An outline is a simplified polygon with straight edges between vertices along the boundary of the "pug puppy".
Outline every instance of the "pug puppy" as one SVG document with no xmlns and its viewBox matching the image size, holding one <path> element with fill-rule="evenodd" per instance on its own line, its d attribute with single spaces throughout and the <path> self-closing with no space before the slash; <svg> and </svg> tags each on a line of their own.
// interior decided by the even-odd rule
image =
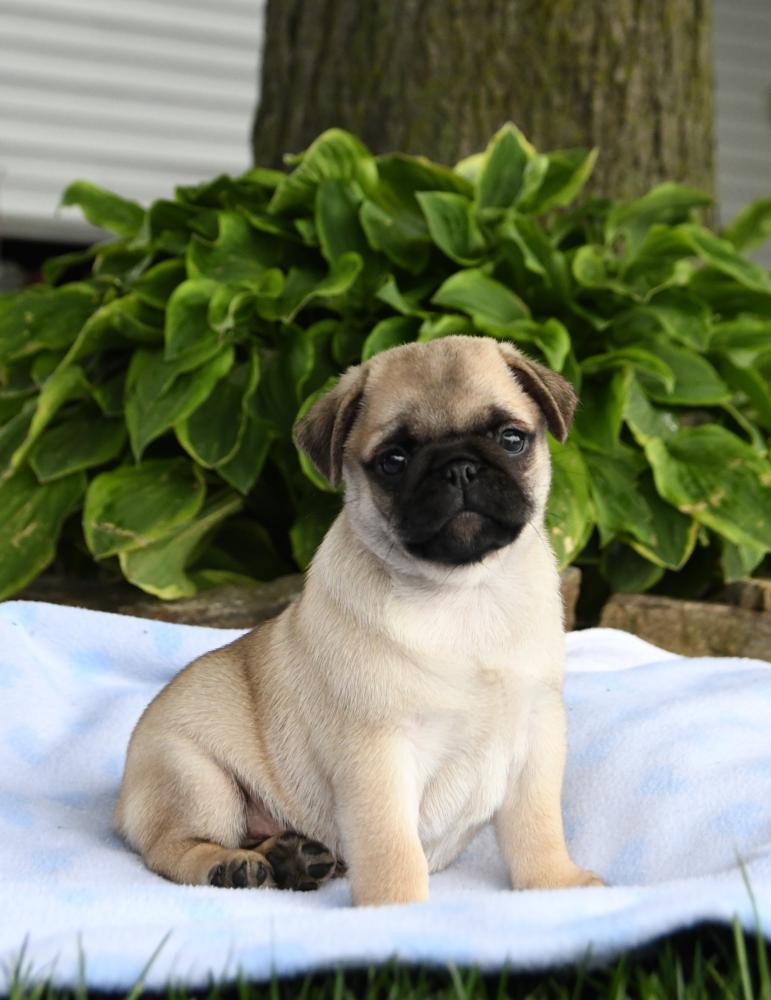
<svg viewBox="0 0 771 1000">
<path fill-rule="evenodd" d="M 429 898 L 429 873 L 446 867 L 491 819 L 515 889 L 560 888 L 602 884 L 596 875 L 573 864 L 565 845 L 560 800 L 565 754 L 562 608 L 557 567 L 542 526 L 551 476 L 546 431 L 564 441 L 578 399 L 568 381 L 506 344 L 485 337 L 456 336 L 393 348 L 348 371 L 296 427 L 296 441 L 331 484 L 345 483 L 345 505 L 313 558 L 303 593 L 282 615 L 188 665 L 150 704 L 131 735 L 115 826 L 151 870 L 182 884 L 314 888 L 347 865 L 355 905 L 415 902 Z"/>
</svg>

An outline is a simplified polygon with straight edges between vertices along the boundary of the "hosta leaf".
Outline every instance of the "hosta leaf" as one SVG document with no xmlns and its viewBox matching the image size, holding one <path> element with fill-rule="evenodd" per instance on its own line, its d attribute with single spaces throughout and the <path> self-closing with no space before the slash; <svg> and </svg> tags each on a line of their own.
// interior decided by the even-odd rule
<svg viewBox="0 0 771 1000">
<path fill-rule="evenodd" d="M 382 351 L 409 341 L 414 340 L 420 325 L 420 321 L 417 317 L 397 316 L 380 321 L 373 329 L 364 342 L 361 353 L 361 360 L 365 361 Z"/>
<path fill-rule="evenodd" d="M 549 366 L 556 370 L 561 371 L 570 350 L 570 337 L 564 325 L 556 319 L 550 319 L 543 323 L 538 323 L 528 320 L 518 320 L 504 326 L 496 326 L 482 322 L 480 324 L 486 332 L 500 340 L 511 340 L 517 345 L 535 345 L 543 355 Z"/>
<path fill-rule="evenodd" d="M 139 350 L 134 354 L 129 369 L 126 383 L 125 416 L 134 455 L 138 461 L 148 444 L 195 410 L 207 399 L 218 381 L 230 370 L 234 361 L 233 347 L 226 347 L 199 367 L 179 373 L 179 366 L 174 362 L 164 361 L 161 351 Z"/>
<path fill-rule="evenodd" d="M 364 192 L 369 191 L 377 182 L 378 173 L 374 158 L 362 143 L 352 135 L 340 129 L 329 129 L 321 134 L 299 158 L 298 166 L 278 183 L 268 206 L 269 213 L 280 214 L 310 208 L 313 204 L 318 185 L 325 180 L 338 180 L 357 183 Z"/>
<path fill-rule="evenodd" d="M 576 412 L 574 424 L 571 433 L 579 441 L 595 447 L 612 449 L 617 445 L 620 435 L 630 376 L 629 370 L 622 370 L 603 380 L 593 379 L 586 384 L 582 390 L 580 404 Z"/>
<path fill-rule="evenodd" d="M 680 232 L 661 225 L 654 225 L 645 234 L 639 244 L 622 259 L 619 275 L 622 281 L 636 291 L 638 295 L 645 296 L 653 290 L 676 283 L 682 283 L 681 278 L 687 277 L 693 268 L 690 260 L 694 255 L 693 247 Z"/>
<path fill-rule="evenodd" d="M 38 397 L 36 407 L 25 438 L 13 454 L 11 461 L 11 468 L 16 469 L 24 462 L 33 445 L 64 404 L 74 399 L 81 399 L 90 394 L 90 386 L 80 366 L 73 365 L 66 367 L 61 367 L 47 380 Z"/>
<path fill-rule="evenodd" d="M 186 459 L 160 459 L 146 461 L 137 466 L 124 466 L 98 475 L 90 482 L 86 495 L 83 516 L 84 535 L 90 551 L 97 559 L 146 546 L 194 518 L 204 504 L 205 488 L 201 471 Z"/>
<path fill-rule="evenodd" d="M 662 568 L 639 554 L 635 550 L 620 542 L 612 542 L 602 553 L 600 564 L 602 574 L 614 592 L 640 593 L 645 591 L 660 580 L 664 572 Z"/>
<path fill-rule="evenodd" d="M 9 477 L 13 472 L 15 467 L 11 464 L 14 455 L 22 445 L 27 438 L 36 407 L 36 400 L 30 400 L 23 404 L 21 409 L 0 426 L 0 482 Z"/>
<path fill-rule="evenodd" d="M 222 521 L 238 512 L 243 502 L 240 497 L 229 494 L 211 502 L 197 516 L 169 534 L 139 549 L 123 550 L 119 553 L 120 566 L 126 579 L 143 590 L 165 600 L 192 596 L 197 590 L 196 583 L 186 570 L 196 557 L 207 539 Z"/>
<path fill-rule="evenodd" d="M 168 361 L 188 356 L 197 356 L 204 345 L 214 351 L 219 344 L 219 337 L 209 324 L 209 303 L 215 291 L 223 287 L 209 279 L 191 279 L 183 282 L 176 287 L 169 300 L 166 315 L 164 335 L 165 345 L 165 357 Z"/>
<path fill-rule="evenodd" d="M 729 241 L 718 237 L 701 227 L 689 224 L 685 224 L 679 227 L 679 231 L 705 263 L 733 278 L 742 285 L 751 290 L 771 295 L 771 273 L 739 255 Z"/>
<path fill-rule="evenodd" d="M 681 429 L 666 441 L 654 438 L 645 445 L 645 452 L 654 474 L 658 493 L 670 503 L 735 544 L 771 550 L 771 517 L 769 513 L 769 497 L 771 493 L 771 464 L 754 452 L 752 448 L 726 429 L 713 423 L 697 427 Z"/>
<path fill-rule="evenodd" d="M 363 257 L 366 255 L 373 256 L 359 218 L 359 209 L 362 201 L 361 192 L 356 190 L 352 184 L 337 180 L 325 180 L 320 183 L 316 193 L 315 214 L 318 234 L 322 252 L 327 261 L 332 263 L 344 253 L 354 251 Z"/>
<path fill-rule="evenodd" d="M 730 358 L 726 357 L 718 361 L 718 368 L 724 380 L 731 389 L 744 395 L 754 409 L 757 421 L 771 432 L 771 386 L 765 377 L 753 367 L 743 367 L 733 363 Z"/>
<path fill-rule="evenodd" d="M 657 294 L 644 305 L 636 307 L 637 311 L 653 318 L 661 329 L 673 340 L 700 351 L 705 350 L 710 340 L 711 330 L 711 311 L 705 303 L 684 289 L 667 288 Z"/>
<path fill-rule="evenodd" d="M 447 192 L 418 192 L 416 196 L 426 219 L 430 234 L 435 244 L 449 257 L 457 263 L 472 264 L 479 261 L 485 250 L 485 242 L 476 222 L 472 202 L 463 195 Z"/>
<path fill-rule="evenodd" d="M 299 515 L 289 531 L 293 557 L 301 569 L 306 569 L 326 533 L 340 510 L 341 498 L 338 493 L 317 493 L 308 496 L 298 505 Z"/>
<path fill-rule="evenodd" d="M 138 299 L 157 309 L 166 309 L 171 294 L 180 283 L 184 281 L 186 274 L 184 263 L 179 259 L 164 261 L 145 271 L 132 285 L 132 290 Z"/>
<path fill-rule="evenodd" d="M 679 424 L 670 411 L 658 408 L 652 405 L 636 378 L 630 376 L 627 380 L 624 408 L 624 418 L 638 444 L 644 446 L 646 442 L 654 438 L 670 438 L 679 428 Z"/>
<path fill-rule="evenodd" d="M 397 312 L 406 315 L 424 317 L 429 315 L 428 310 L 421 306 L 421 302 L 424 296 L 433 286 L 422 287 L 408 291 L 403 291 L 399 288 L 393 275 L 389 275 L 376 293 L 376 298 L 386 303 Z"/>
<path fill-rule="evenodd" d="M 452 313 L 430 314 L 422 321 L 417 339 L 422 342 L 456 334 L 472 334 L 477 332 L 468 317 Z"/>
<path fill-rule="evenodd" d="M 4 361 L 26 356 L 41 350 L 53 350 L 70 346 L 99 304 L 100 294 L 86 283 L 75 283 L 54 289 L 43 286 L 31 288 L 0 299 L 0 303 L 5 302 L 5 307 L 0 310 L 0 356 Z"/>
<path fill-rule="evenodd" d="M 523 191 L 518 204 L 519 209 L 532 214 L 544 212 L 549 209 L 567 205 L 572 202 L 589 178 L 597 158 L 598 150 L 575 149 L 546 154 L 546 166 L 539 184 L 533 191 Z M 524 182 L 527 186 L 527 176 Z"/>
<path fill-rule="evenodd" d="M 706 359 L 695 352 L 686 348 L 677 346 L 659 338 L 649 346 L 674 375 L 674 381 L 667 385 L 658 380 L 650 379 L 644 371 L 640 371 L 640 376 L 651 399 L 661 403 L 688 406 L 715 405 L 730 399 L 730 390 L 714 368 Z"/>
<path fill-rule="evenodd" d="M 161 199 L 154 202 L 148 209 L 143 228 L 143 232 L 151 245 L 160 250 L 176 255 L 184 256 L 191 236 L 191 224 L 198 214 L 198 210 L 188 205 Z"/>
<path fill-rule="evenodd" d="M 30 454 L 30 464 L 40 482 L 49 482 L 78 471 L 104 464 L 116 458 L 123 448 L 127 437 L 124 421 L 110 420 L 95 420 L 91 417 L 79 417 L 65 421 L 45 431 L 35 445 Z"/>
<path fill-rule="evenodd" d="M 281 296 L 274 299 L 266 298 L 260 303 L 260 312 L 263 317 L 289 323 L 309 304 L 320 299 L 334 299 L 343 295 L 352 287 L 362 270 L 363 262 L 358 253 L 346 252 L 336 259 L 330 266 L 326 275 L 314 270 L 296 267 L 289 269 Z"/>
<path fill-rule="evenodd" d="M 255 351 L 250 361 L 235 366 L 215 385 L 207 399 L 189 415 L 175 424 L 177 438 L 191 457 L 202 466 L 210 468 L 226 463 L 235 456 L 242 439 L 246 423 L 249 400 L 256 390 L 259 379 L 259 358 Z"/>
<path fill-rule="evenodd" d="M 638 298 L 636 291 L 621 281 L 616 279 L 608 269 L 609 262 L 606 258 L 604 249 L 597 245 L 588 244 L 579 248 L 572 260 L 572 273 L 577 283 L 584 288 L 593 289 L 602 289 L 613 292 L 625 298 Z"/>
<path fill-rule="evenodd" d="M 694 209 L 709 206 L 713 200 L 704 193 L 675 182 L 665 182 L 655 187 L 638 199 L 617 204 L 609 214 L 607 224 L 608 241 L 612 242 L 618 234 L 623 234 L 630 250 L 634 252 L 646 237 L 649 230 L 653 227 L 671 226 L 689 220 Z"/>
<path fill-rule="evenodd" d="M 509 213 L 499 230 L 503 240 L 509 240 L 515 244 L 521 254 L 525 268 L 542 278 L 547 289 L 554 294 L 557 303 L 567 301 L 571 294 L 569 272 L 564 254 L 556 250 L 540 225 L 533 219 L 518 213 Z"/>
<path fill-rule="evenodd" d="M 724 581 L 728 583 L 748 578 L 763 560 L 766 554 L 766 550 L 762 548 L 736 545 L 729 541 L 723 540 L 721 563 Z"/>
<path fill-rule="evenodd" d="M 292 326 L 283 332 L 282 351 L 267 353 L 262 357 L 262 374 L 257 395 L 259 412 L 288 436 L 294 423 L 298 408 L 304 396 L 305 385 L 314 368 L 316 349 L 313 337 L 308 329 Z"/>
<path fill-rule="evenodd" d="M 488 145 L 481 161 L 477 184 L 477 203 L 480 208 L 507 208 L 513 205 L 521 191 L 525 167 L 535 151 L 519 130 L 512 123 L 507 123 L 495 135 Z"/>
<path fill-rule="evenodd" d="M 660 567 L 676 570 L 680 569 L 690 557 L 695 547 L 698 531 L 698 523 L 689 516 L 681 512 L 658 495 L 652 477 L 649 473 L 645 473 L 638 482 L 637 491 L 648 507 L 649 517 L 639 525 L 637 536 L 628 538 L 628 544 L 643 557 Z"/>
<path fill-rule="evenodd" d="M 414 274 L 419 274 L 424 270 L 428 262 L 430 251 L 430 244 L 428 230 L 425 224 L 416 232 L 414 227 L 407 228 L 402 225 L 402 220 L 396 219 L 380 206 L 370 201 L 364 201 L 360 211 L 360 218 L 370 246 L 374 249 L 380 251 L 395 264 Z"/>
<path fill-rule="evenodd" d="M 726 354 L 737 364 L 747 367 L 754 362 L 759 354 L 771 352 L 771 318 L 744 315 L 736 319 L 714 324 L 710 341 L 710 352 Z"/>
<path fill-rule="evenodd" d="M 595 511 L 601 545 L 605 545 L 618 535 L 626 535 L 643 540 L 647 537 L 650 518 L 648 507 L 638 490 L 636 484 L 645 464 L 641 455 L 627 446 L 619 446 L 612 450 L 596 451 L 592 449 L 584 449 L 583 456 L 589 472 L 590 493 Z"/>
<path fill-rule="evenodd" d="M 467 313 L 483 328 L 485 324 L 499 327 L 530 316 L 528 308 L 517 295 L 504 285 L 477 268 L 458 271 L 444 282 L 430 300 L 436 304 Z"/>
<path fill-rule="evenodd" d="M 766 242 L 771 236 L 771 197 L 763 197 L 755 200 L 743 208 L 723 230 L 722 237 L 727 240 L 739 251 L 747 251 Z"/>
<path fill-rule="evenodd" d="M 140 205 L 105 190 L 85 180 L 79 180 L 70 184 L 62 195 L 61 204 L 65 206 L 76 205 L 80 207 L 85 217 L 94 225 L 125 237 L 132 237 L 136 235 L 144 219 L 145 211 Z"/>
<path fill-rule="evenodd" d="M 38 575 L 53 560 L 62 525 L 67 517 L 76 509 L 85 488 L 85 478 L 81 472 L 44 485 L 39 484 L 33 473 L 25 466 L 0 485 L 0 508 L 3 514 L 0 524 L 0 600 L 9 597 Z"/>
<path fill-rule="evenodd" d="M 552 482 L 546 518 L 546 528 L 550 542 L 557 556 L 560 568 L 564 568 L 577 557 L 586 544 L 591 534 L 593 526 L 592 508 L 589 493 L 588 471 L 579 448 L 571 441 L 559 445 L 549 440 L 552 459 Z"/>
<path fill-rule="evenodd" d="M 581 363 L 581 368 L 584 375 L 591 375 L 620 368 L 629 368 L 642 374 L 666 387 L 673 387 L 675 383 L 675 376 L 668 364 L 650 350 L 629 346 L 585 358 Z"/>
<path fill-rule="evenodd" d="M 189 243 L 186 256 L 188 276 L 192 278 L 208 278 L 216 281 L 233 283 L 258 279 L 265 269 L 275 263 L 276 258 L 275 241 L 271 236 L 257 232 L 241 214 L 236 212 L 220 212 L 217 238 L 212 241 L 194 235 Z"/>
<path fill-rule="evenodd" d="M 276 425 L 261 415 L 255 396 L 251 396 L 248 402 L 244 427 L 238 448 L 234 456 L 228 461 L 217 466 L 216 471 L 223 480 L 244 495 L 250 492 L 259 478 L 272 443 L 282 435 Z"/>
</svg>

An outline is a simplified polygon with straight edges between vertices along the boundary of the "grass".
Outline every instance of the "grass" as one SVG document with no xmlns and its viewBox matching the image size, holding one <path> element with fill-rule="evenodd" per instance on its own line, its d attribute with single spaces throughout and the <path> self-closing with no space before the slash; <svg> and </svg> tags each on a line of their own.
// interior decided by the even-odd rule
<svg viewBox="0 0 771 1000">
<path fill-rule="evenodd" d="M 173 986 L 162 993 L 144 992 L 142 981 L 120 999 L 175 1000 L 354 1000 L 503 1000 L 583 1000 L 587 998 L 658 1000 L 771 1000 L 770 945 L 760 934 L 748 935 L 735 922 L 733 928 L 713 924 L 667 937 L 601 967 L 560 970 L 544 974 L 481 974 L 477 969 L 408 967 L 392 964 L 362 970 L 346 969 L 256 984 L 241 980 L 193 990 Z M 8 1000 L 100 1000 L 106 996 L 81 986 L 74 990 L 60 990 L 48 984 L 29 982 L 17 967 L 7 988 Z"/>
</svg>

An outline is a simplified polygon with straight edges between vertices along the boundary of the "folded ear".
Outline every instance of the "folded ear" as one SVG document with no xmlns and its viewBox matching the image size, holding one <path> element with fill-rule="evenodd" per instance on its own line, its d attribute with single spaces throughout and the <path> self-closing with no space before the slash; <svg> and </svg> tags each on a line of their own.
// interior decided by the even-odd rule
<svg viewBox="0 0 771 1000">
<path fill-rule="evenodd" d="M 514 374 L 522 389 L 536 401 L 544 414 L 549 430 L 558 441 L 563 442 L 566 438 L 578 401 L 577 395 L 571 384 L 562 376 L 545 366 L 529 358 L 512 345 L 505 342 L 499 342 L 499 347 L 507 364 Z"/>
<path fill-rule="evenodd" d="M 347 370 L 333 388 L 318 399 L 294 429 L 294 441 L 302 449 L 322 475 L 335 487 L 341 482 L 344 446 L 360 409 L 366 376 L 363 366 L 357 366 Z"/>
</svg>

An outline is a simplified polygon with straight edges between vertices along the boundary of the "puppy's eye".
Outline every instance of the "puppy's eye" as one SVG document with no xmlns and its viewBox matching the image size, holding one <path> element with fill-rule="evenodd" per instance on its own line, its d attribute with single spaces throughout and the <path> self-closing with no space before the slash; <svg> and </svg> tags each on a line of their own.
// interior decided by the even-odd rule
<svg viewBox="0 0 771 1000">
<path fill-rule="evenodd" d="M 378 456 L 377 465 L 380 472 L 385 476 L 392 477 L 402 474 L 406 467 L 407 463 L 407 456 L 404 450 L 395 446 L 385 451 Z"/>
<path fill-rule="evenodd" d="M 498 439 L 502 447 L 508 452 L 513 455 L 520 454 L 525 450 L 528 442 L 527 436 L 522 432 L 512 427 L 505 427 L 499 432 Z"/>
</svg>

